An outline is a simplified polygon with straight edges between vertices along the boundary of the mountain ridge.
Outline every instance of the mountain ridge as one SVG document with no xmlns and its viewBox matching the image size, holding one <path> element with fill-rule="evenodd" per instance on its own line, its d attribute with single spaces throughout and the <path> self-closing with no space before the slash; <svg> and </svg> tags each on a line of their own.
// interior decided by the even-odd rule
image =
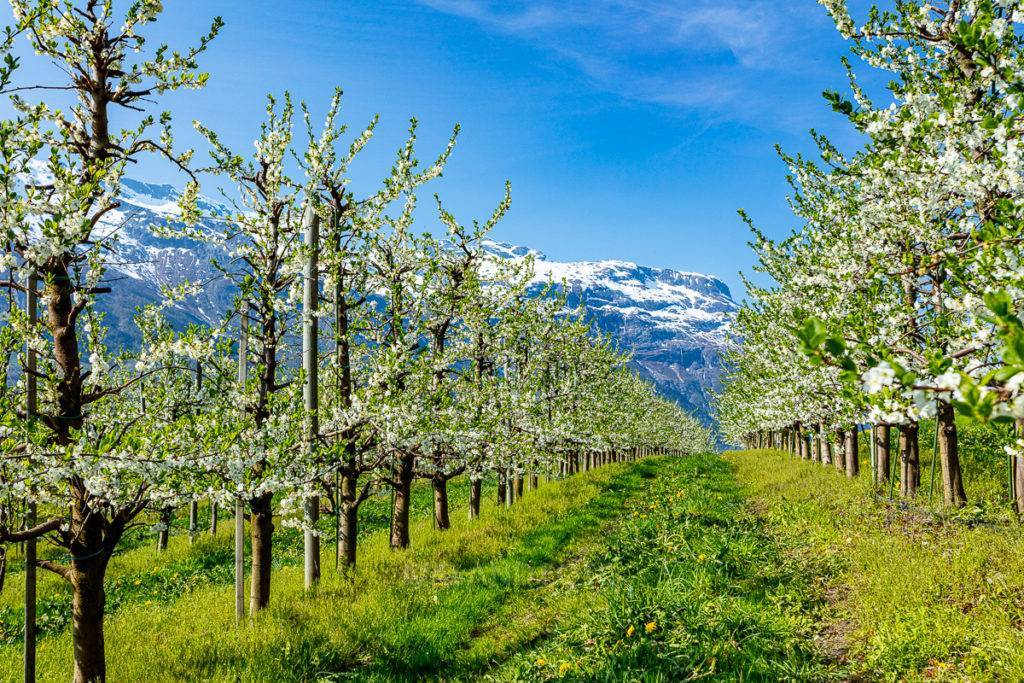
<svg viewBox="0 0 1024 683">
<path fill-rule="evenodd" d="M 625 260 L 553 261 L 536 249 L 488 239 L 484 247 L 493 255 L 510 259 L 534 258 L 534 276 L 529 287 L 537 296 L 550 283 L 565 291 L 570 307 L 582 304 L 598 329 L 611 335 L 622 348 L 632 353 L 632 364 L 640 374 L 654 382 L 660 392 L 710 423 L 710 392 L 717 387 L 728 327 L 737 306 L 723 281 L 705 274 L 644 266 Z M 168 312 L 172 324 L 215 323 L 234 290 L 219 277 L 209 261 L 226 253 L 219 245 L 155 236 L 149 226 L 173 222 L 178 213 L 178 190 L 172 186 L 124 179 L 120 207 L 105 219 L 105 229 L 119 231 L 118 260 L 111 268 L 111 277 L 123 278 L 117 301 L 103 300 L 113 344 L 133 344 L 131 316 L 136 307 L 158 300 L 162 286 L 175 286 L 187 279 L 207 283 L 199 294 L 172 307 Z M 207 198 L 200 205 L 213 215 L 225 215 L 227 208 Z"/>
</svg>

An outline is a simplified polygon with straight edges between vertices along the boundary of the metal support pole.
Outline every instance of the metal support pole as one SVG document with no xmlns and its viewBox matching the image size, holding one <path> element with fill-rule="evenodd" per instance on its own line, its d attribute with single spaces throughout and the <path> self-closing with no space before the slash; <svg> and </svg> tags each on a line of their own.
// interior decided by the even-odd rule
<svg viewBox="0 0 1024 683">
<path fill-rule="evenodd" d="M 312 458 L 319 429 L 318 420 L 318 323 L 315 313 L 319 297 L 318 254 L 320 218 L 309 201 L 303 219 L 303 237 L 308 251 L 305 265 L 303 283 L 303 355 L 305 424 L 303 436 L 307 457 Z M 311 590 L 320 579 L 320 543 L 316 528 L 319 519 L 320 505 L 319 496 L 311 495 L 306 500 L 304 506 L 304 584 L 307 591 Z"/>
<path fill-rule="evenodd" d="M 235 505 L 235 604 L 236 622 L 241 622 L 245 617 L 244 594 L 244 576 L 245 572 L 244 563 L 244 517 L 245 513 L 242 498 L 237 498 Z M 244 392 L 248 379 L 247 355 L 248 351 L 248 302 L 243 302 L 240 312 L 240 324 L 238 358 L 238 381 L 240 389 Z"/>
</svg>

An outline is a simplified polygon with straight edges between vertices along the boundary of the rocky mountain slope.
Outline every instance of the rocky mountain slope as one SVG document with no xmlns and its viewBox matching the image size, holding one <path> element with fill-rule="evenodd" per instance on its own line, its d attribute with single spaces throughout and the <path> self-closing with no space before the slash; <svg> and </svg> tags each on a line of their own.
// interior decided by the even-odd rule
<svg viewBox="0 0 1024 683">
<path fill-rule="evenodd" d="M 633 353 L 637 371 L 655 382 L 663 394 L 707 419 L 710 389 L 716 386 L 720 372 L 720 355 L 729 323 L 736 307 L 725 284 L 711 276 L 645 267 L 625 261 L 555 262 L 534 250 L 492 241 L 486 246 L 493 254 L 512 259 L 535 256 L 534 289 L 539 292 L 550 280 L 566 287 L 570 305 L 584 304 L 598 326 Z M 173 187 L 127 180 L 120 209 L 108 216 L 106 229 L 120 231 L 117 271 L 109 276 L 119 279 L 117 300 L 104 296 L 111 333 L 109 340 L 112 346 L 132 343 L 132 316 L 137 306 L 158 299 L 160 286 L 177 284 L 186 278 L 195 282 L 209 281 L 200 295 L 176 307 L 170 314 L 176 325 L 215 321 L 233 294 L 210 264 L 211 258 L 225 256 L 219 246 L 155 237 L 148 226 L 174 220 L 178 193 Z M 212 203 L 207 208 L 220 209 Z"/>
</svg>

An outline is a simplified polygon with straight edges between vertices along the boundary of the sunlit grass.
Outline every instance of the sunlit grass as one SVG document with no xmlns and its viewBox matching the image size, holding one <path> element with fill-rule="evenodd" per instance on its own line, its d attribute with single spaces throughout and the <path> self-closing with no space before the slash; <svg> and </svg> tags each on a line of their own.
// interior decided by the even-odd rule
<svg viewBox="0 0 1024 683">
<path fill-rule="evenodd" d="M 464 507 L 453 510 L 453 529 L 443 533 L 433 531 L 430 519 L 420 515 L 412 527 L 413 548 L 406 552 L 392 553 L 382 530 L 368 534 L 361 544 L 358 572 L 345 578 L 328 568 L 315 595 L 303 595 L 301 565 L 286 563 L 275 572 L 271 607 L 246 624 L 235 626 L 231 587 L 220 581 L 201 583 L 168 599 L 141 594 L 123 602 L 106 623 L 109 680 L 328 680 L 356 670 L 361 678 L 401 678 L 482 667 L 511 643 L 530 636 L 528 629 L 504 629 L 498 638 L 473 640 L 504 607 L 524 597 L 546 570 L 564 559 L 579 539 L 598 534 L 604 519 L 618 511 L 631 481 L 635 491 L 642 481 L 629 466 L 613 466 L 563 481 L 544 485 L 509 510 L 497 509 L 487 496 L 480 521 L 468 522 Z M 205 541 L 203 547 L 189 548 L 185 537 L 175 538 L 168 552 L 159 556 L 148 546 L 119 555 L 111 567 L 111 582 L 144 574 L 161 575 L 196 554 L 206 554 L 231 541 L 226 528 L 222 538 Z M 39 651 L 40 680 L 65 680 L 70 677 L 70 638 L 66 630 L 41 640 Z M 20 665 L 20 647 L 0 647 L 0 680 L 15 679 Z M 326 545 L 323 566 L 333 567 L 333 547 Z M 45 590 L 61 590 L 47 582 Z"/>
<path fill-rule="evenodd" d="M 841 473 L 777 453 L 764 451 L 729 454 L 741 484 L 780 542 L 799 555 L 816 558 L 833 568 L 826 578 L 834 599 L 833 631 L 842 639 L 854 673 L 872 680 L 922 679 L 1011 681 L 1024 679 L 1024 534 L 1019 526 L 998 514 L 991 519 L 944 517 L 916 508 L 904 511 L 899 505 L 872 499 L 868 477 L 852 482 Z"/>
</svg>

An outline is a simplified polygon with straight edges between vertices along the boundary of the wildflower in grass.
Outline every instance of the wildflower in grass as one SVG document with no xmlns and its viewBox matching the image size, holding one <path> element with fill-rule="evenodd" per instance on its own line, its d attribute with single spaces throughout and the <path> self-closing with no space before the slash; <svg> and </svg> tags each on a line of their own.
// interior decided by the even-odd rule
<svg viewBox="0 0 1024 683">
<path fill-rule="evenodd" d="M 627 638 L 628 637 L 632 637 L 634 635 L 635 631 L 635 626 L 631 625 L 627 628 L 626 633 Z"/>
<path fill-rule="evenodd" d="M 650 621 L 645 626 L 645 630 L 647 634 L 653 633 L 657 629 L 657 625 L 656 621 Z"/>
<path fill-rule="evenodd" d="M 536 660 L 536 664 L 538 667 L 542 667 L 546 666 L 547 662 L 545 658 L 541 657 Z"/>
<path fill-rule="evenodd" d="M 700 554 L 699 554 L 697 559 L 699 563 L 700 562 L 704 562 L 706 559 L 706 555 L 702 553 Z"/>
<path fill-rule="evenodd" d="M 572 668 L 571 664 L 567 663 L 562 663 L 559 668 L 559 676 L 563 676 L 569 672 Z"/>
</svg>

